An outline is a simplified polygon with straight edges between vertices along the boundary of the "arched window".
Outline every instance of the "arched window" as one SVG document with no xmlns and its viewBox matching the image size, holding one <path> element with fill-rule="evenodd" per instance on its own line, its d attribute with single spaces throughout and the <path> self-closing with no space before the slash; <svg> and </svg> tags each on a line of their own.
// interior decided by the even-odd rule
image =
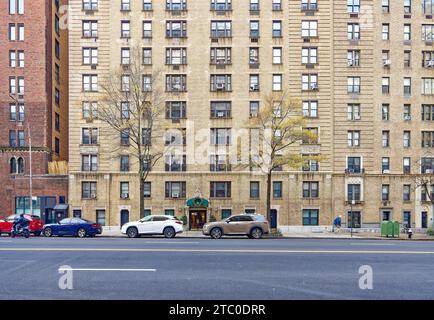
<svg viewBox="0 0 434 320">
<path fill-rule="evenodd" d="M 11 158 L 10 161 L 10 173 L 12 174 L 16 174 L 17 170 L 17 165 L 16 160 L 15 158 Z"/>
<path fill-rule="evenodd" d="M 18 157 L 18 174 L 24 174 L 24 159 L 20 157 L 19 159 Z"/>
</svg>

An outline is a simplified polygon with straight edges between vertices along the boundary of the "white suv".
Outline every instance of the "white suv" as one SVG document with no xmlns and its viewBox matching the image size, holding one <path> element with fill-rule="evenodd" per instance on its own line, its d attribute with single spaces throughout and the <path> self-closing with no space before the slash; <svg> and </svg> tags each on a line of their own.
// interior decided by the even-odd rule
<svg viewBox="0 0 434 320">
<path fill-rule="evenodd" d="M 136 238 L 142 235 L 163 235 L 167 238 L 171 238 L 175 237 L 177 233 L 183 233 L 183 222 L 176 218 L 177 217 L 162 215 L 150 215 L 138 221 L 132 222 L 127 223 L 122 226 L 121 230 L 123 234 L 127 234 L 129 238 Z"/>
</svg>

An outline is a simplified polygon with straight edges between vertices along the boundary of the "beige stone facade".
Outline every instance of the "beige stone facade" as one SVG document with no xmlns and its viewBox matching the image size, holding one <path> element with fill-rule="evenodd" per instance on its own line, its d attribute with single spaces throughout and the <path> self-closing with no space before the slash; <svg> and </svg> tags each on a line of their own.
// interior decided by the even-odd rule
<svg viewBox="0 0 434 320">
<path fill-rule="evenodd" d="M 84 119 L 83 102 L 98 101 L 99 92 L 84 92 L 83 88 L 97 76 L 96 89 L 105 76 L 121 69 L 121 50 L 139 45 L 152 50 L 152 63 L 146 67 L 150 73 L 160 69 L 164 75 L 186 75 L 186 92 L 167 93 L 166 101 L 185 101 L 186 117 L 178 120 L 162 119 L 166 128 L 186 128 L 187 163 L 185 172 L 167 172 L 164 161 L 160 161 L 149 176 L 150 196 L 145 198 L 145 207 L 151 212 L 191 216 L 185 201 L 199 194 L 210 201 L 206 218 L 251 211 L 265 213 L 266 176 L 233 166 L 231 171 L 211 173 L 207 156 L 199 157 L 201 147 L 211 141 L 211 128 L 230 128 L 232 156 L 238 149 L 237 131 L 245 128 L 251 113 L 251 102 L 263 102 L 265 94 L 281 88 L 311 107 L 308 112 L 308 127 L 318 128 L 319 144 L 298 146 L 298 153 L 324 155 L 318 171 L 288 170 L 274 173 L 273 181 L 282 183 L 271 200 L 277 227 L 286 230 L 292 229 L 307 230 L 329 227 L 336 215 L 342 215 L 344 226 L 348 226 L 351 195 L 355 195 L 356 201 L 353 207 L 356 228 L 377 228 L 383 218 L 402 222 L 410 217 L 412 226 L 418 228 L 432 226 L 432 208 L 421 200 L 421 191 L 415 189 L 412 175 L 404 174 L 404 158 L 410 158 L 411 174 L 420 172 L 416 165 L 431 148 L 421 148 L 422 131 L 434 131 L 433 122 L 421 119 L 422 105 L 434 104 L 433 93 L 421 90 L 434 74 L 429 64 L 434 56 L 423 63 L 423 51 L 434 51 L 427 27 L 434 26 L 430 1 L 412 1 L 411 8 L 404 8 L 404 1 L 390 1 L 388 9 L 381 0 L 361 0 L 348 7 L 348 0 L 289 1 L 267 0 L 251 1 L 185 0 L 185 7 L 178 11 L 177 4 L 184 1 L 167 1 L 173 10 L 167 10 L 166 0 L 95 1 L 70 0 L 69 54 L 70 62 L 70 131 L 69 135 L 70 173 L 69 200 L 71 213 L 102 222 L 107 226 L 120 226 L 122 211 L 124 219 L 135 220 L 140 217 L 138 202 L 137 166 L 131 162 L 129 172 L 121 172 L 120 155 L 112 156 L 111 147 L 118 142 L 105 134 L 107 127 L 97 120 Z M 165 63 L 167 48 L 186 48 L 186 64 L 174 65 Z M 215 75 L 231 75 L 231 90 L 210 92 L 211 78 Z M 226 65 L 215 65 L 210 62 L 213 48 L 230 48 L 231 63 Z M 217 101 L 231 102 L 230 115 L 210 117 L 210 104 Z M 166 29 L 169 21 L 182 21 L 186 27 L 186 37 L 168 37 Z M 230 182 L 230 196 L 216 197 L 211 194 L 211 182 Z M 98 141 L 92 145 L 83 145 L 82 128 L 98 128 Z M 219 26 L 230 26 L 230 37 L 212 38 L 214 22 L 220 22 Z M 96 63 L 84 63 L 83 48 L 97 49 Z M 83 155 L 96 156 L 94 171 L 83 168 Z M 175 187 L 168 196 L 166 189 L 169 182 L 185 182 L 185 190 Z M 251 182 L 259 182 L 259 197 L 252 198 Z M 259 60 L 249 58 L 250 48 L 258 48 Z M 383 131 L 389 131 L 389 146 L 383 147 Z M 259 75 L 259 92 L 251 81 L 251 75 Z M 122 199 L 121 182 L 128 182 L 128 187 Z M 93 25 L 98 34 L 83 36 Z M 214 1 L 219 9 L 231 4 L 229 10 L 213 10 Z M 249 142 L 239 147 L 244 153 L 249 151 Z M 410 191 L 409 199 L 403 197 L 407 187 Z M 405 148 L 408 132 L 411 144 Z M 128 37 L 121 38 L 122 26 Z M 409 24 L 411 37 L 405 39 Z M 312 182 L 310 192 L 304 190 Z M 388 200 L 384 194 L 389 187 Z M 218 189 L 217 195 L 226 194 Z M 382 87 L 388 79 L 390 85 Z M 403 61 L 409 55 L 410 62 Z"/>
</svg>

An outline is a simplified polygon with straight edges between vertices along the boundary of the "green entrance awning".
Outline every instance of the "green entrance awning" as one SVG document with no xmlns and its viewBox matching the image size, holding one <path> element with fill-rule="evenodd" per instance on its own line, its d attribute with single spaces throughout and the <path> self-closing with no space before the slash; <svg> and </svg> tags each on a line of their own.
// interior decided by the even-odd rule
<svg viewBox="0 0 434 320">
<path fill-rule="evenodd" d="M 206 199 L 200 197 L 197 197 L 189 199 L 185 202 L 188 207 L 197 208 L 208 208 L 209 204 L 209 201 Z"/>
</svg>

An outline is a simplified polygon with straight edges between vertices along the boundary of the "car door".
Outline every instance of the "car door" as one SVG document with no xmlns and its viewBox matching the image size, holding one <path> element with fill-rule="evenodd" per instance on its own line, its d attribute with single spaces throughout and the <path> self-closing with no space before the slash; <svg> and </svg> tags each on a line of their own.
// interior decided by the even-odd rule
<svg viewBox="0 0 434 320">
<path fill-rule="evenodd" d="M 239 216 L 240 221 L 236 233 L 243 234 L 249 234 L 252 228 L 255 224 L 253 219 L 250 215 Z"/>
<path fill-rule="evenodd" d="M 72 236 L 76 236 L 80 228 L 84 228 L 87 232 L 87 225 L 86 221 L 84 221 L 78 218 L 72 218 L 69 226 L 66 231 L 68 235 Z"/>
<path fill-rule="evenodd" d="M 146 216 L 146 217 L 140 220 L 139 221 L 137 224 L 137 229 L 138 227 L 139 234 L 144 234 L 149 233 L 150 227 L 151 229 L 152 220 L 152 216 Z"/>
<path fill-rule="evenodd" d="M 233 216 L 228 219 L 226 224 L 224 227 L 224 234 L 236 234 L 240 224 L 240 216 Z"/>
<path fill-rule="evenodd" d="M 163 216 L 157 216 L 153 218 L 152 231 L 151 233 L 156 234 L 161 234 L 168 221 L 168 218 Z"/>
<path fill-rule="evenodd" d="M 65 218 L 67 219 L 62 219 L 59 223 L 56 229 L 57 229 L 57 234 L 62 236 L 64 235 L 68 235 L 71 231 L 72 227 L 70 218 Z"/>
</svg>

